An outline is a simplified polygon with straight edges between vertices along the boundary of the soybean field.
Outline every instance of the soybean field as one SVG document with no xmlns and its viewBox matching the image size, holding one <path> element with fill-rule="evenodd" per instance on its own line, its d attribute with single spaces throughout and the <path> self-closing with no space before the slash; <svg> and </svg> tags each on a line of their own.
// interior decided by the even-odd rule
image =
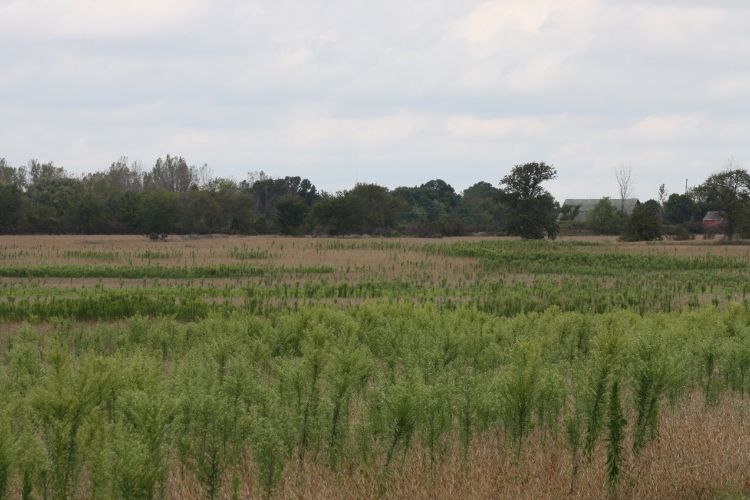
<svg viewBox="0 0 750 500">
<path fill-rule="evenodd" d="M 172 237 L 158 243 L 140 236 L 2 236 L 0 248 L 0 498 L 168 498 L 628 498 L 741 497 L 750 493 L 750 246 L 699 241 L 627 244 L 603 238 L 536 242 L 491 238 L 421 239 L 399 238 Z"/>
</svg>

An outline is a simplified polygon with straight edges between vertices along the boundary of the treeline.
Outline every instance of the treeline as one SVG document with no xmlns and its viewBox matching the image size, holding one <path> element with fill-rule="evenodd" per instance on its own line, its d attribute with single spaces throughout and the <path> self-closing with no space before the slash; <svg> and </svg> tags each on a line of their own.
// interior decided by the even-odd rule
<svg viewBox="0 0 750 500">
<path fill-rule="evenodd" d="M 461 193 L 442 180 L 433 180 L 417 187 L 402 187 L 392 190 L 373 184 L 358 184 L 351 189 L 333 194 L 319 191 L 310 180 L 294 176 L 271 178 L 260 172 L 241 181 L 211 176 L 207 168 L 191 166 L 181 157 L 168 156 L 158 159 L 149 171 L 123 157 L 103 171 L 76 177 L 54 164 L 34 161 L 16 168 L 0 158 L 0 233 L 138 233 L 332 234 L 406 234 L 423 236 L 463 234 L 473 232 L 500 232 L 505 229 L 506 221 L 498 189 L 487 182 L 480 182 Z"/>
<path fill-rule="evenodd" d="M 588 231 L 596 234 L 619 235 L 626 240 L 654 240 L 667 236 L 673 239 L 692 239 L 699 233 L 708 238 L 721 234 L 728 240 L 737 237 L 750 238 L 750 174 L 743 169 L 731 168 L 710 176 L 701 184 L 681 194 L 667 192 L 663 184 L 658 188 L 658 201 L 653 199 L 637 204 L 629 215 L 612 200 L 603 198 L 597 202 L 582 221 L 576 217 L 578 206 L 563 206 L 559 212 L 559 220 L 563 231 Z M 710 212 L 712 221 L 706 223 L 702 220 Z"/>
<path fill-rule="evenodd" d="M 212 176 L 207 166 L 190 166 L 182 156 L 158 158 L 151 169 L 145 171 L 139 163 L 122 158 L 103 171 L 76 176 L 53 164 L 31 160 L 24 166 L 13 167 L 0 157 L 0 233 L 103 234 L 196 234 L 207 233 L 317 235 L 371 234 L 382 235 L 445 236 L 479 233 L 519 235 L 526 238 L 556 237 L 567 214 L 541 184 L 556 177 L 556 169 L 544 163 L 529 163 L 515 166 L 497 185 L 479 181 L 461 193 L 439 178 L 418 186 L 390 189 L 374 184 L 359 183 L 350 189 L 334 193 L 320 192 L 310 180 L 294 176 L 272 178 L 259 171 L 242 181 Z M 603 201 L 584 226 L 595 234 L 623 234 L 629 239 L 656 239 L 671 227 L 690 234 L 701 231 L 700 221 L 707 210 L 719 211 L 723 218 L 721 229 L 727 236 L 750 233 L 750 176 L 744 169 L 724 170 L 687 193 L 667 196 L 662 186 L 659 201 L 648 200 L 628 216 Z"/>
</svg>

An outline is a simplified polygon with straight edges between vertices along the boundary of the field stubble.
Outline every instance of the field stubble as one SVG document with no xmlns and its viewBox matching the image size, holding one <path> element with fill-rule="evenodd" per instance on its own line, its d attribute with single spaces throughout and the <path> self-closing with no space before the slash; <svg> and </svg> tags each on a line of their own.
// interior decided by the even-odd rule
<svg viewBox="0 0 750 500">
<path fill-rule="evenodd" d="M 494 433 L 475 437 L 466 462 L 457 443 L 445 459 L 432 470 L 423 452 L 415 450 L 406 457 L 404 467 L 393 475 L 384 490 L 371 469 L 358 470 L 346 475 L 337 475 L 313 461 L 301 465 L 293 464 L 285 475 L 280 497 L 317 499 L 334 498 L 428 498 L 439 499 L 472 498 L 483 499 L 512 498 L 603 498 L 613 494 L 606 486 L 606 465 L 603 453 L 581 472 L 571 489 L 572 462 L 562 436 L 534 436 L 518 460 L 504 445 L 504 438 Z M 709 498 L 720 492 L 750 492 L 750 426 L 747 402 L 728 399 L 706 410 L 704 397 L 696 393 L 667 416 L 661 418 L 659 440 L 635 460 L 631 453 L 626 464 L 627 476 L 613 496 L 625 498 Z M 173 484 L 177 496 L 190 489 L 177 479 Z M 252 469 L 250 461 L 243 466 Z M 245 494 L 253 496 L 248 489 Z"/>
<path fill-rule="evenodd" d="M 14 496 L 180 498 L 549 498 L 553 497 L 694 498 L 750 493 L 748 398 L 750 394 L 750 255 L 747 247 L 705 243 L 622 244 L 608 239 L 574 239 L 557 242 L 522 242 L 511 239 L 333 239 L 254 237 L 175 238 L 156 243 L 138 236 L 0 237 L 0 394 L 7 403 L 0 413 L 0 498 L 6 485 Z"/>
</svg>

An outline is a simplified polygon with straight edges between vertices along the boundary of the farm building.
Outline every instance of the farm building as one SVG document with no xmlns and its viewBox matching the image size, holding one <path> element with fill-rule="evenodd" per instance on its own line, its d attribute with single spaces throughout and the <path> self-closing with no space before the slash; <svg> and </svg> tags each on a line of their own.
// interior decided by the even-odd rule
<svg viewBox="0 0 750 500">
<path fill-rule="evenodd" d="M 576 222 L 586 222 L 588 215 L 597 203 L 601 202 L 601 198 L 597 199 L 566 199 L 562 206 L 563 208 L 570 207 L 571 215 L 575 214 L 572 220 Z M 610 203 L 617 209 L 623 208 L 625 213 L 630 216 L 634 209 L 640 203 L 638 199 L 632 198 L 630 199 L 625 199 L 624 204 L 622 199 L 610 199 Z"/>
<path fill-rule="evenodd" d="M 723 216 L 717 211 L 708 211 L 702 220 L 703 227 L 704 231 L 708 233 L 713 232 L 719 232 L 721 223 L 723 222 Z"/>
</svg>

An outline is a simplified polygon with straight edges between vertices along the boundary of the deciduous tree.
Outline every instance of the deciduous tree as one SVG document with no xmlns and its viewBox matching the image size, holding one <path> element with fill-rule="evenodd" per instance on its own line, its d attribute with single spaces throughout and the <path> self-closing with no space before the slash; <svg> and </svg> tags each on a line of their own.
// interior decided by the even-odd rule
<svg viewBox="0 0 750 500">
<path fill-rule="evenodd" d="M 551 194 L 543 187 L 541 183 L 554 179 L 557 174 L 555 168 L 542 162 L 538 163 L 534 162 L 515 166 L 510 173 L 501 180 L 502 190 L 502 198 L 508 209 L 508 231 L 525 239 L 540 239 L 546 236 L 552 238 L 556 237 L 558 231 L 557 214 L 557 206 Z"/>
<path fill-rule="evenodd" d="M 745 169 L 728 169 L 722 172 L 712 175 L 695 190 L 711 208 L 721 212 L 724 218 L 724 231 L 725 237 L 731 239 L 739 230 L 744 221 L 748 219 L 748 214 L 750 210 L 750 175 Z"/>
</svg>

